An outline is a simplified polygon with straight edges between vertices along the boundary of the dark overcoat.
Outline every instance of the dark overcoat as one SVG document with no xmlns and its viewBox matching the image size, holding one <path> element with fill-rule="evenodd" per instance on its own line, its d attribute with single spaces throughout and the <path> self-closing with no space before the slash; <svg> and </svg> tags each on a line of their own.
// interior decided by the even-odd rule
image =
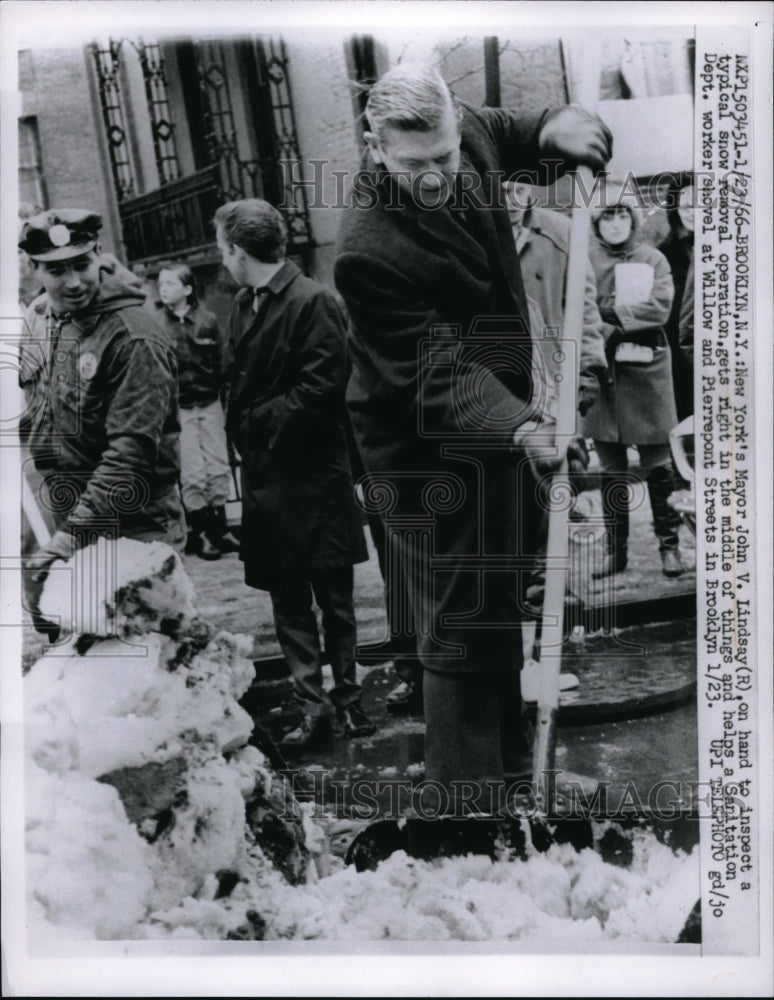
<svg viewBox="0 0 774 1000">
<path fill-rule="evenodd" d="M 693 289 L 688 288 L 687 281 L 693 258 L 693 234 L 686 231 L 678 232 L 672 230 L 667 238 L 658 248 L 664 255 L 669 265 L 674 286 L 674 297 L 671 311 L 664 328 L 672 353 L 673 379 L 678 418 L 681 419 L 693 412 L 693 370 L 680 347 L 680 325 L 684 300 L 687 295 L 693 300 Z"/>
<path fill-rule="evenodd" d="M 530 548 L 535 539 L 534 482 L 510 446 L 515 429 L 532 414 L 531 345 L 527 306 L 509 218 L 500 191 L 502 179 L 519 168 L 540 170 L 538 140 L 542 115 L 465 108 L 461 129 L 461 165 L 452 199 L 441 209 L 420 208 L 405 197 L 391 177 L 378 174 L 367 162 L 342 218 L 334 278 L 349 310 L 353 371 L 347 395 L 355 435 L 367 474 L 366 500 L 383 516 L 402 558 L 401 583 L 418 632 L 419 652 L 426 667 L 442 672 L 518 670 L 522 658 L 516 583 L 531 564 Z"/>
<path fill-rule="evenodd" d="M 243 289 L 236 298 L 229 322 L 226 363 L 230 378 L 226 431 L 241 457 L 242 501 L 241 553 L 247 585 L 271 591 L 286 574 L 308 575 L 310 571 L 347 566 L 368 559 L 360 512 L 355 499 L 347 441 L 344 393 L 348 371 L 344 318 L 333 294 L 322 285 L 304 276 L 296 265 L 288 260 L 270 281 L 254 312 L 252 289 Z"/>
</svg>

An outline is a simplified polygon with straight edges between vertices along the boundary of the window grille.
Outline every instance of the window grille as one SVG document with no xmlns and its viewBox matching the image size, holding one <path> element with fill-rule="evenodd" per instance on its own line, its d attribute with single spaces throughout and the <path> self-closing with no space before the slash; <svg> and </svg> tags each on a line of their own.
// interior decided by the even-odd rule
<svg viewBox="0 0 774 1000">
<path fill-rule="evenodd" d="M 144 43 L 140 39 L 137 49 L 144 80 L 159 181 L 161 185 L 177 180 L 180 176 L 180 168 L 175 144 L 174 129 L 169 103 L 164 63 L 160 48 L 157 43 Z"/>
<path fill-rule="evenodd" d="M 110 39 L 105 43 L 95 43 L 91 46 L 97 77 L 105 133 L 107 140 L 116 195 L 119 202 L 129 198 L 136 194 L 136 177 L 131 158 L 127 132 L 125 123 L 126 116 L 120 78 L 120 41 Z"/>
</svg>

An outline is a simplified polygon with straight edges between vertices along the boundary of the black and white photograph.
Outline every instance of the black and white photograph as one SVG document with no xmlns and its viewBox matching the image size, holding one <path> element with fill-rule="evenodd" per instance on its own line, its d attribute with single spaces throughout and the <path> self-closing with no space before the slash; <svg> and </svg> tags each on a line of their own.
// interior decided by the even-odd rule
<svg viewBox="0 0 774 1000">
<path fill-rule="evenodd" d="M 772 3 L 384 2 L 9 0 L 0 4 L 2 199 L 0 366 L 3 995 L 13 996 L 770 996 L 772 989 L 772 397 Z"/>
</svg>

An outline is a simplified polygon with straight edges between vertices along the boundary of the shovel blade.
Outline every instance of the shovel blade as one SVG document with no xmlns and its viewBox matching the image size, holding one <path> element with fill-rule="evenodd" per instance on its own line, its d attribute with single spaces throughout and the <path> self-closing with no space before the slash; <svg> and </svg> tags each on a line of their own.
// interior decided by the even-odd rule
<svg viewBox="0 0 774 1000">
<path fill-rule="evenodd" d="M 468 855 L 483 855 L 494 859 L 504 856 L 526 860 L 530 853 L 547 851 L 553 843 L 570 843 L 578 850 L 595 845 L 592 823 L 584 819 L 574 819 L 559 825 L 549 824 L 541 818 L 526 819 L 518 816 L 472 816 L 467 818 L 447 817 L 428 819 L 412 817 L 399 820 L 379 820 L 360 831 L 349 846 L 345 860 L 359 871 L 375 869 L 379 863 L 397 851 L 403 851 L 410 857 L 422 860 Z"/>
<path fill-rule="evenodd" d="M 627 868 L 633 859 L 632 838 L 635 830 L 645 830 L 675 851 L 691 852 L 699 842 L 699 824 L 696 815 L 685 813 L 664 820 L 647 814 L 633 814 L 614 818 L 574 816 L 553 819 L 513 816 L 458 817 L 386 819 L 375 821 L 357 833 L 349 846 L 345 860 L 359 871 L 372 869 L 396 851 L 404 851 L 408 856 L 422 860 L 473 854 L 496 858 L 505 850 L 508 856 L 525 860 L 534 852 L 544 853 L 554 844 L 570 844 L 577 850 L 592 848 L 608 863 Z"/>
<path fill-rule="evenodd" d="M 351 843 L 345 861 L 356 866 L 357 871 L 374 870 L 381 861 L 398 851 L 403 851 L 412 858 L 427 860 L 471 854 L 488 856 L 494 858 L 501 848 L 512 849 L 517 855 L 526 857 L 526 836 L 519 821 L 493 817 L 473 817 L 467 818 L 445 817 L 427 819 L 411 817 L 398 820 L 378 820 L 359 832 Z"/>
</svg>

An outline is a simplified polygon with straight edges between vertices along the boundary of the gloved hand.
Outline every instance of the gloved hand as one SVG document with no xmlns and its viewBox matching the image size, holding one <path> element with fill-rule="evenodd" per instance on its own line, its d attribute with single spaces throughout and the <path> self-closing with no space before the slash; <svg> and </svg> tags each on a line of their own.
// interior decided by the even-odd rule
<svg viewBox="0 0 774 1000">
<path fill-rule="evenodd" d="M 595 171 L 601 170 L 612 157 L 613 137 L 609 129 L 600 118 L 577 105 L 568 105 L 550 112 L 546 117 L 539 135 L 539 146 L 542 153 L 563 159 L 571 168 L 583 163 Z"/>
<path fill-rule="evenodd" d="M 586 371 L 580 371 L 578 395 L 578 404 L 577 408 L 581 416 L 585 416 L 588 411 L 598 399 L 600 392 L 600 382 L 597 376 L 594 372 Z"/>
<path fill-rule="evenodd" d="M 604 323 L 617 327 L 621 327 L 621 322 L 616 313 L 614 308 L 605 306 L 599 309 L 600 315 Z"/>
<path fill-rule="evenodd" d="M 624 339 L 624 331 L 619 327 L 615 327 L 606 339 L 605 344 L 605 353 L 609 369 L 612 368 L 617 347 Z"/>
<path fill-rule="evenodd" d="M 557 447 L 555 422 L 551 419 L 544 419 L 538 422 L 531 420 L 521 425 L 514 434 L 513 442 L 515 446 L 526 454 L 534 475 L 537 480 L 555 473 L 561 467 L 563 456 L 561 449 Z M 568 471 L 570 475 L 585 471 L 589 463 L 589 455 L 585 440 L 582 436 L 575 436 L 569 441 L 566 451 L 568 462 Z"/>
<path fill-rule="evenodd" d="M 59 627 L 45 621 L 40 614 L 39 603 L 43 588 L 52 564 L 57 560 L 68 560 L 77 548 L 74 536 L 68 532 L 58 530 L 44 547 L 24 559 L 22 569 L 24 590 L 28 609 L 32 616 L 34 626 L 37 631 L 47 634 L 54 642 L 59 632 Z"/>
<path fill-rule="evenodd" d="M 589 453 L 585 438 L 580 435 L 572 437 L 567 447 L 568 469 L 569 476 L 577 475 L 585 471 L 588 467 L 590 459 Z"/>
<path fill-rule="evenodd" d="M 555 439 L 556 429 L 555 421 L 547 417 L 539 421 L 529 420 L 521 424 L 516 430 L 513 437 L 514 446 L 525 453 L 536 480 L 550 475 L 560 467 L 562 458 L 557 448 Z"/>
</svg>

